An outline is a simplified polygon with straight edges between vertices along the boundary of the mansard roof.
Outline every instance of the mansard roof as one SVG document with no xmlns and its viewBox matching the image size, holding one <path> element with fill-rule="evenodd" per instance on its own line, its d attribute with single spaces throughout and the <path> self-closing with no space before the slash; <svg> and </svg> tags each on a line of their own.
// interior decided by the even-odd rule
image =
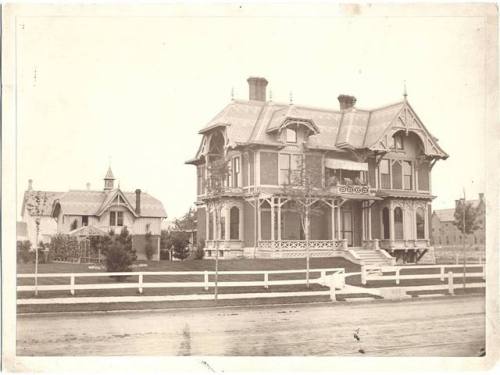
<svg viewBox="0 0 500 375">
<path fill-rule="evenodd" d="M 345 110 L 337 110 L 307 106 L 250 100 L 233 100 L 199 132 L 205 134 L 220 126 L 225 127 L 226 145 L 231 146 L 246 144 L 276 145 L 281 143 L 276 139 L 274 132 L 284 126 L 291 119 L 310 124 L 311 134 L 308 141 L 308 147 L 327 150 L 356 149 L 367 149 L 379 151 L 389 151 L 390 147 L 384 139 L 400 130 L 417 134 L 423 142 L 426 155 L 441 158 L 449 157 L 438 145 L 436 140 L 424 126 L 410 105 L 406 100 L 379 108 L 368 110 L 354 108 Z"/>
<path fill-rule="evenodd" d="M 109 206 L 113 204 L 115 198 L 119 195 L 125 198 L 125 204 L 130 211 L 137 217 L 167 217 L 166 213 L 162 203 L 157 199 L 145 192 L 141 192 L 141 205 L 140 216 L 135 211 L 135 205 L 131 205 L 130 202 L 135 202 L 135 192 L 122 192 L 119 188 L 109 191 L 73 190 L 68 191 L 55 200 L 52 209 L 52 215 L 57 205 L 59 205 L 64 215 L 79 215 L 100 216 Z"/>
</svg>

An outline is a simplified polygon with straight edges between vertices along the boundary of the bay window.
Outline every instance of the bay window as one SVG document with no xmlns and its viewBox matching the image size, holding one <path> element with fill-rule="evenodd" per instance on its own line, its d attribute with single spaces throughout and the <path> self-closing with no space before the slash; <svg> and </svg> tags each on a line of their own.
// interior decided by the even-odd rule
<svg viewBox="0 0 500 375">
<path fill-rule="evenodd" d="M 289 184 L 293 182 L 294 173 L 296 173 L 300 168 L 301 163 L 302 159 L 302 155 L 296 154 L 280 154 L 279 159 L 279 172 L 280 184 Z"/>
<path fill-rule="evenodd" d="M 384 159 L 380 161 L 379 171 L 380 169 L 380 180 L 381 188 L 384 189 L 390 189 L 391 187 L 391 180 L 390 182 L 391 177 L 390 175 L 389 160 L 385 159 Z"/>
</svg>

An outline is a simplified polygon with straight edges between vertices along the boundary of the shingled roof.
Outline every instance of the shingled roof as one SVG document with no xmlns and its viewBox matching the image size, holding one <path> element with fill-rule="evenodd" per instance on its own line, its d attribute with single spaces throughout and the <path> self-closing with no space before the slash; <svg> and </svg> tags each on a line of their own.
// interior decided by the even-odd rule
<svg viewBox="0 0 500 375">
<path fill-rule="evenodd" d="M 45 203 L 40 208 L 40 216 L 51 216 L 53 202 L 62 195 L 65 193 L 61 192 L 47 191 L 31 190 L 27 190 L 24 194 L 22 207 L 21 210 L 21 216 L 23 216 L 26 210 L 30 211 L 30 206 L 37 205 L 35 201 L 37 196 L 41 197 L 40 201 Z"/>
<path fill-rule="evenodd" d="M 406 100 L 379 108 L 368 110 L 354 108 L 346 110 L 339 110 L 255 100 L 233 100 L 198 133 L 204 134 L 219 126 L 225 127 L 229 147 L 234 147 L 240 144 L 250 144 L 277 145 L 281 144 L 272 132 L 280 127 L 284 121 L 291 118 L 309 122 L 314 130 L 309 138 L 308 147 L 327 150 L 338 150 L 347 148 L 362 149 L 375 149 L 386 148 L 379 143 L 382 137 L 394 126 L 404 127 L 403 121 L 407 119 L 408 129 L 418 132 L 425 141 L 428 155 L 444 158 L 448 156 L 437 144 L 436 140 L 422 124 Z"/>
<path fill-rule="evenodd" d="M 128 202 L 135 202 L 136 192 L 121 192 L 118 188 L 110 191 L 73 190 L 65 193 L 59 197 L 55 203 L 60 205 L 63 213 L 69 215 L 91 215 L 98 216 L 104 207 L 110 203 L 111 198 L 120 192 L 124 195 Z M 148 217 L 166 217 L 167 215 L 162 203 L 157 199 L 145 192 L 141 192 L 141 205 L 140 216 L 134 211 L 135 216 Z M 132 203 L 131 207 L 136 207 Z"/>
</svg>

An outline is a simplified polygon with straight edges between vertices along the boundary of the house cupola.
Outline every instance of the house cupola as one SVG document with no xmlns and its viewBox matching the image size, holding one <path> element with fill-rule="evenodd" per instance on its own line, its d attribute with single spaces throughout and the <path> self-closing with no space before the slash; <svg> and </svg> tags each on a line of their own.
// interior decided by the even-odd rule
<svg viewBox="0 0 500 375">
<path fill-rule="evenodd" d="M 113 190 L 114 188 L 114 181 L 115 179 L 111 169 L 111 167 L 109 167 L 107 172 L 104 178 L 104 190 L 106 191 Z"/>
</svg>

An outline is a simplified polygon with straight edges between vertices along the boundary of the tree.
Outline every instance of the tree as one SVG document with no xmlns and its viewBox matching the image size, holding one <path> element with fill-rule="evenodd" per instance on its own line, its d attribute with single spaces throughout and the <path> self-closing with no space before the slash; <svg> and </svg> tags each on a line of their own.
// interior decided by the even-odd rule
<svg viewBox="0 0 500 375">
<path fill-rule="evenodd" d="M 152 243 L 152 236 L 151 232 L 147 232 L 145 235 L 145 252 L 147 259 L 147 260 L 151 260 L 153 256 L 153 251 L 154 251 Z"/>
<path fill-rule="evenodd" d="M 463 288 L 465 293 L 466 285 L 466 235 L 471 234 L 480 227 L 477 222 L 479 212 L 471 203 L 467 203 L 465 199 L 465 190 L 464 192 L 464 198 L 460 199 L 457 204 L 455 209 L 454 216 L 454 224 L 458 229 L 462 231 L 463 251 Z"/>
<path fill-rule="evenodd" d="M 229 173 L 228 163 L 223 156 L 218 156 L 208 164 L 208 178 L 206 182 L 206 194 L 204 199 L 209 215 L 213 213 L 215 217 L 215 230 L 214 234 L 215 250 L 215 266 L 214 297 L 217 302 L 218 296 L 218 274 L 219 246 L 221 230 L 221 215 L 224 204 L 223 197 L 227 188 L 226 184 L 228 179 Z"/>
<path fill-rule="evenodd" d="M 176 230 L 183 231 L 192 231 L 196 229 L 197 227 L 197 220 L 196 209 L 192 207 L 190 207 L 187 213 L 181 218 L 174 221 L 174 226 Z"/>
<path fill-rule="evenodd" d="M 31 197 L 32 199 L 26 204 L 26 208 L 30 215 L 35 218 L 36 230 L 36 239 L 35 244 L 38 244 L 40 230 L 41 216 L 43 215 L 45 207 L 49 199 L 46 193 L 40 191 L 36 191 Z M 35 250 L 35 296 L 39 295 L 38 294 L 38 258 L 39 252 L 37 248 Z"/>
<path fill-rule="evenodd" d="M 24 264 L 28 263 L 30 259 L 30 254 L 29 250 L 31 249 L 31 243 L 29 240 L 17 241 L 17 247 L 18 263 L 20 258 Z"/>
<path fill-rule="evenodd" d="M 311 210 L 314 205 L 320 200 L 321 196 L 327 195 L 330 193 L 323 188 L 321 169 L 317 167 L 312 159 L 308 163 L 306 159 L 307 154 L 303 154 L 296 156 L 295 164 L 296 168 L 292 169 L 288 178 L 289 181 L 283 185 L 282 193 L 289 201 L 294 203 L 294 206 L 299 216 L 301 228 L 304 234 L 306 255 L 306 284 L 309 289 L 310 252 L 310 232 Z"/>
<path fill-rule="evenodd" d="M 136 253 L 132 246 L 132 240 L 127 227 L 124 227 L 119 235 L 112 234 L 103 238 L 101 245 L 103 253 L 105 256 L 105 264 L 108 272 L 131 272 L 131 267 L 130 267 L 137 258 Z M 127 277 L 121 276 L 113 276 L 116 280 L 121 281 Z"/>
<path fill-rule="evenodd" d="M 162 236 L 163 244 L 164 248 L 173 249 L 174 255 L 177 259 L 183 260 L 187 258 L 189 254 L 188 243 L 189 245 L 189 234 L 185 232 L 181 231 L 162 231 Z"/>
</svg>

